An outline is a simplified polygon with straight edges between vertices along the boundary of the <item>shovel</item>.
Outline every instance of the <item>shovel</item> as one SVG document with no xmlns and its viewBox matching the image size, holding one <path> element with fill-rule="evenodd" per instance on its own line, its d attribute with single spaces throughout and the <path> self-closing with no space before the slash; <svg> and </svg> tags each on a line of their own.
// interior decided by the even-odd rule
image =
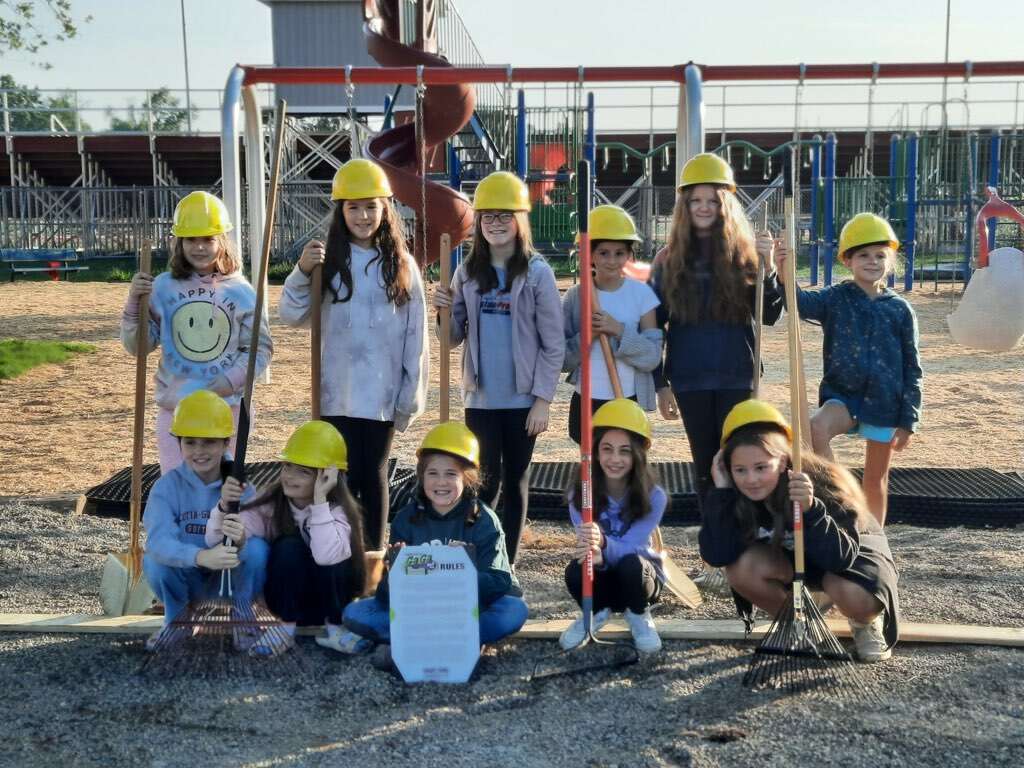
<svg viewBox="0 0 1024 768">
<path fill-rule="evenodd" d="M 127 552 L 109 553 L 104 565 L 100 587 L 100 601 L 105 614 L 111 616 L 147 613 L 159 602 L 142 575 L 142 550 L 140 544 L 140 528 L 142 508 L 143 441 L 145 408 L 148 342 L 149 294 L 142 296 L 138 302 L 139 324 L 136 336 L 136 363 L 132 469 L 130 491 L 129 548 Z M 141 248 L 139 271 L 148 274 L 151 270 L 151 241 L 145 240 Z"/>
</svg>

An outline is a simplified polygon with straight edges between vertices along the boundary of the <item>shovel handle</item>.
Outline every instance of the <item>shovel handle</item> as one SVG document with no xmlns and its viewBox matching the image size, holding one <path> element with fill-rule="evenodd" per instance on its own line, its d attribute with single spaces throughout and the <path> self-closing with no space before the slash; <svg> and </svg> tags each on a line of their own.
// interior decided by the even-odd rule
<svg viewBox="0 0 1024 768">
<path fill-rule="evenodd" d="M 617 367 L 608 337 L 604 333 L 600 333 L 599 340 L 603 357 L 612 387 L 614 396 L 617 400 L 623 398 L 623 393 Z M 592 307 L 594 311 L 601 311 L 596 284 L 592 283 Z"/>
<path fill-rule="evenodd" d="M 146 294 L 139 298 L 138 309 L 139 320 L 136 335 L 136 352 L 133 439 L 133 446 L 129 517 L 130 559 L 129 571 L 131 584 L 135 585 L 141 573 L 140 529 L 142 506 L 143 447 L 145 420 L 147 357 L 149 349 L 149 295 Z M 148 274 L 152 272 L 152 243 L 148 239 L 143 241 L 139 256 L 139 271 Z"/>
<path fill-rule="evenodd" d="M 321 381 L 321 321 L 323 286 L 322 282 L 323 272 L 322 265 L 318 264 L 314 268 L 311 274 L 311 314 L 310 318 L 311 360 L 311 417 L 315 420 L 320 419 Z"/>
<path fill-rule="evenodd" d="M 450 420 L 450 337 L 451 311 L 450 307 L 444 307 L 439 311 L 440 329 L 440 399 L 439 416 L 442 423 Z M 451 239 L 449 233 L 443 233 L 440 238 L 440 283 L 446 290 L 450 290 L 451 282 Z"/>
</svg>

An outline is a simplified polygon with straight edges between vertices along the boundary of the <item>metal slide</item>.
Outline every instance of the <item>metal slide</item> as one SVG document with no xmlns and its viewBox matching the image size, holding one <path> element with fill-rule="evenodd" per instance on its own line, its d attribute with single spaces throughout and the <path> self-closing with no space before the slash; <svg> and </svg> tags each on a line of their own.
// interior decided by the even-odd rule
<svg viewBox="0 0 1024 768">
<path fill-rule="evenodd" d="M 415 211 L 418 221 L 422 221 L 424 192 L 419 174 L 418 146 L 414 122 L 380 132 L 366 145 L 366 155 L 385 169 L 397 199 Z M 427 180 L 425 187 L 427 233 L 426 238 L 426 262 L 430 263 L 439 258 L 440 235 L 448 233 L 453 248 L 472 234 L 473 216 L 471 204 L 466 196 L 442 184 Z M 444 148 L 445 141 L 469 122 L 475 107 L 475 91 L 471 85 L 430 86 L 424 95 L 423 112 L 424 139 L 428 161 L 437 146 Z M 369 16 L 364 27 L 368 53 L 382 66 L 406 66 L 451 67 L 450 63 L 439 56 L 412 48 L 386 36 L 382 18 Z M 423 259 L 419 229 L 416 238 L 417 258 Z"/>
</svg>

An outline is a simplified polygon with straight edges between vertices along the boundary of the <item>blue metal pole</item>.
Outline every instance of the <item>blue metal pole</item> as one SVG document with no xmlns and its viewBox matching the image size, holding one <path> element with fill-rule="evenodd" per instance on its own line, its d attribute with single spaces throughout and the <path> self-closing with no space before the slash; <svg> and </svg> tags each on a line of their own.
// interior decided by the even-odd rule
<svg viewBox="0 0 1024 768">
<path fill-rule="evenodd" d="M 584 149 L 584 157 L 590 164 L 592 171 L 590 175 L 590 187 L 589 192 L 592 207 L 594 198 L 594 192 L 596 185 L 596 171 L 597 167 L 596 158 L 596 135 L 595 112 L 595 102 L 593 92 L 587 93 L 586 120 L 586 127 Z"/>
<path fill-rule="evenodd" d="M 990 138 L 988 187 L 998 188 L 999 183 L 999 176 L 1001 157 L 1001 135 L 999 129 L 994 129 Z M 996 231 L 997 221 L 993 218 L 988 221 L 988 246 L 990 250 L 995 249 Z"/>
<path fill-rule="evenodd" d="M 918 137 L 917 132 L 912 132 L 907 139 L 906 148 L 906 177 L 905 182 L 907 206 L 905 235 L 906 269 L 904 279 L 904 292 L 911 292 L 913 288 L 915 254 L 916 248 L 917 185 Z"/>
<path fill-rule="evenodd" d="M 525 94 L 524 90 L 519 89 L 517 99 L 516 151 L 516 173 L 521 179 L 526 180 L 529 166 L 528 160 L 527 137 L 527 118 Z"/>
<path fill-rule="evenodd" d="M 969 153 L 970 173 L 963 192 L 965 224 L 964 231 L 962 275 L 963 274 L 965 286 L 970 278 L 975 233 L 973 203 L 974 190 L 979 176 L 979 147 L 978 136 L 975 132 L 968 136 L 967 148 Z"/>
<path fill-rule="evenodd" d="M 821 163 L 821 152 L 822 144 L 820 135 L 814 135 L 814 143 L 811 148 L 811 179 L 810 194 L 811 218 L 809 262 L 810 266 L 810 284 L 815 287 L 818 283 L 819 253 L 821 240 L 819 235 L 820 199 Z"/>
<path fill-rule="evenodd" d="M 448 155 L 449 183 L 452 189 L 456 191 L 461 191 L 462 183 L 462 168 L 461 161 L 452 142 L 448 142 Z M 450 255 L 451 263 L 451 271 L 453 275 L 461 260 L 462 252 L 462 245 L 458 244 L 452 251 Z"/>
<path fill-rule="evenodd" d="M 824 284 L 829 287 L 832 283 L 832 269 L 835 256 L 836 241 L 835 200 L 836 160 L 836 146 L 837 142 L 835 133 L 828 133 L 826 137 L 825 150 L 825 165 L 824 212 L 824 231 L 825 237 L 824 260 Z"/>
</svg>

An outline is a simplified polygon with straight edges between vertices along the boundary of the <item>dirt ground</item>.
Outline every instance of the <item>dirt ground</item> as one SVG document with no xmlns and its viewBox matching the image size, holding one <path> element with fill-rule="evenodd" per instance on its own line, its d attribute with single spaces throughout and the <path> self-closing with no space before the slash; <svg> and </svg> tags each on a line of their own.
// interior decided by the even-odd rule
<svg viewBox="0 0 1024 768">
<path fill-rule="evenodd" d="M 8 446 L 0 471 L 0 496 L 62 496 L 81 493 L 130 463 L 134 372 L 134 361 L 121 347 L 118 336 L 120 312 L 127 292 L 126 284 L 26 282 L 0 285 L 0 337 L 90 342 L 98 348 L 94 354 L 78 356 L 66 364 L 39 367 L 12 381 L 0 381 L 0 429 Z M 923 291 L 909 296 L 919 316 L 924 372 L 924 412 L 921 432 L 895 461 L 897 466 L 991 467 L 1003 471 L 1024 468 L 1024 355 L 1021 350 L 994 354 L 955 346 L 948 333 L 944 318 L 952 309 L 952 294 Z M 280 286 L 270 286 L 270 304 L 275 350 L 269 384 L 259 384 L 254 397 L 257 414 L 249 455 L 252 460 L 274 459 L 290 432 L 309 414 L 308 330 L 284 327 L 275 317 Z M 788 411 L 787 365 L 784 322 L 766 330 L 764 356 L 766 375 L 763 396 Z M 571 460 L 579 454 L 566 436 L 570 388 L 563 384 L 552 408 L 551 428 L 537 443 L 536 460 Z M 668 422 L 654 416 L 653 460 L 689 460 L 690 454 L 680 422 Z M 395 456 L 409 462 L 423 434 L 437 421 L 439 388 L 431 386 L 427 413 L 395 440 Z M 812 404 L 821 374 L 821 334 L 819 328 L 804 323 L 807 375 Z M 837 457 L 851 465 L 862 464 L 862 442 L 843 438 L 836 441 Z M 153 386 L 149 386 L 146 461 L 155 461 Z M 453 416 L 459 419 L 458 355 L 453 355 Z M 431 334 L 432 374 L 436 379 L 438 347 Z M 158 361 L 156 352 L 149 357 L 150 381 Z"/>
</svg>

